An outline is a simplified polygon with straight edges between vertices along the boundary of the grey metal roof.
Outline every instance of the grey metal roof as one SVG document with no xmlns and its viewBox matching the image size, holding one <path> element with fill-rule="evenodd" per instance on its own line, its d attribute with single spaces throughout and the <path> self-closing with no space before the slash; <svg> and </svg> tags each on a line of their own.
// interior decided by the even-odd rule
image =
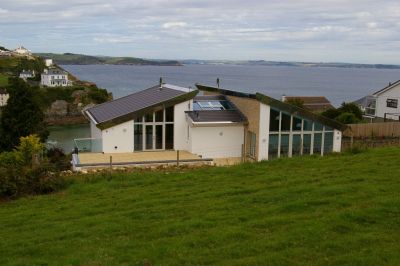
<svg viewBox="0 0 400 266">
<path fill-rule="evenodd" d="M 43 73 L 43 74 L 48 75 L 65 75 L 69 74 L 65 71 L 60 69 L 54 68 L 50 69 L 48 69 L 47 73 Z"/>
<path fill-rule="evenodd" d="M 144 111 L 148 108 L 164 105 L 169 101 L 182 101 L 193 98 L 197 93 L 197 90 L 190 91 L 190 89 L 167 84 L 163 84 L 161 88 L 157 85 L 152 87 L 106 103 L 100 104 L 86 110 L 87 114 L 94 119 L 97 124 L 100 124 L 112 121 L 118 120 L 118 124 L 133 118 L 137 112 Z"/>
<path fill-rule="evenodd" d="M 243 123 L 248 121 L 245 115 L 239 111 L 239 109 L 230 101 L 223 95 L 206 95 L 204 96 L 197 96 L 193 99 L 194 102 L 199 101 L 214 101 L 212 100 L 221 101 L 228 101 L 233 108 L 228 110 L 202 110 L 186 111 L 187 115 L 190 117 L 193 122 L 226 122 Z"/>
<path fill-rule="evenodd" d="M 201 110 L 199 111 L 188 111 L 186 112 L 193 122 L 227 122 L 240 123 L 247 122 L 247 119 L 237 110 Z"/>
</svg>

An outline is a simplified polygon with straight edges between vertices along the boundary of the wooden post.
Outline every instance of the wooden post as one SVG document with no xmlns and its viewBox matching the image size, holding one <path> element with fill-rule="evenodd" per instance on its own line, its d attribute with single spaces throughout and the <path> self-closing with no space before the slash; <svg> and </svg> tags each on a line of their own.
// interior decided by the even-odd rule
<svg viewBox="0 0 400 266">
<path fill-rule="evenodd" d="M 244 163 L 245 161 L 245 157 L 244 144 L 242 144 L 241 147 L 241 156 L 242 154 L 241 162 Z"/>
<path fill-rule="evenodd" d="M 352 149 L 353 147 L 353 134 L 351 134 L 350 148 Z"/>
<path fill-rule="evenodd" d="M 177 165 L 179 168 L 179 159 L 180 161 L 179 154 L 179 150 L 177 150 Z"/>
<path fill-rule="evenodd" d="M 112 174 L 112 156 L 110 156 L 110 161 L 109 165 L 110 171 L 110 177 Z"/>
</svg>

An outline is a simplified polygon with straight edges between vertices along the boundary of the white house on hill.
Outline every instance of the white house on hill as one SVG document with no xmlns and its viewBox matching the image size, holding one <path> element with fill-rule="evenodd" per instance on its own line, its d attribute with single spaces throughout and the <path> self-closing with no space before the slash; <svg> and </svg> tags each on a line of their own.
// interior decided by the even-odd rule
<svg viewBox="0 0 400 266">
<path fill-rule="evenodd" d="M 31 52 L 29 50 L 22 46 L 20 46 L 14 50 L 12 51 L 16 54 L 21 55 L 31 55 Z"/>
<path fill-rule="evenodd" d="M 366 96 L 356 101 L 355 101 L 365 113 L 365 117 L 370 118 L 386 118 L 396 120 L 400 120 L 400 80 L 392 83 L 378 91 L 375 92 L 371 95 Z"/>
<path fill-rule="evenodd" d="M 35 71 L 33 70 L 24 70 L 20 73 L 19 77 L 25 80 L 27 80 L 27 78 L 31 78 L 35 77 Z"/>
<path fill-rule="evenodd" d="M 8 104 L 7 103 L 7 102 L 9 98 L 9 94 L 8 93 L 5 89 L 1 88 L 0 89 L 0 107 L 2 107 Z"/>
<path fill-rule="evenodd" d="M 60 69 L 54 68 L 50 68 L 52 69 L 45 69 L 43 74 L 42 72 L 41 77 L 41 85 L 51 87 L 64 86 L 68 86 L 69 84 L 68 78 L 68 74 L 67 72 Z"/>
</svg>

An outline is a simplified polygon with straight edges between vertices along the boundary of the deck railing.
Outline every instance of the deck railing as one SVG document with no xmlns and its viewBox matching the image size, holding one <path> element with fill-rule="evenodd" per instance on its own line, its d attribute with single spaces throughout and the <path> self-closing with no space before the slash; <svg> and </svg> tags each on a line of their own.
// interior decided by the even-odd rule
<svg viewBox="0 0 400 266">
<path fill-rule="evenodd" d="M 102 139 L 88 138 L 81 138 L 79 139 L 74 139 L 75 148 L 79 151 L 77 152 L 87 153 L 85 152 L 89 153 L 91 152 L 93 153 L 102 152 Z"/>
</svg>

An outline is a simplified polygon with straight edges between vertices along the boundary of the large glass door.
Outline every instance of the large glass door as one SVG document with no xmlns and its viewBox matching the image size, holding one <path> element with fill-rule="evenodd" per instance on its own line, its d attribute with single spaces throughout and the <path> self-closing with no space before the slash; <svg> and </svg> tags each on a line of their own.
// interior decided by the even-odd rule
<svg viewBox="0 0 400 266">
<path fill-rule="evenodd" d="M 153 125 L 146 125 L 145 128 L 145 140 L 146 150 L 152 150 L 153 148 Z"/>
<path fill-rule="evenodd" d="M 155 142 L 155 149 L 163 149 L 163 125 L 155 125 L 155 138 L 154 136 Z"/>
</svg>

